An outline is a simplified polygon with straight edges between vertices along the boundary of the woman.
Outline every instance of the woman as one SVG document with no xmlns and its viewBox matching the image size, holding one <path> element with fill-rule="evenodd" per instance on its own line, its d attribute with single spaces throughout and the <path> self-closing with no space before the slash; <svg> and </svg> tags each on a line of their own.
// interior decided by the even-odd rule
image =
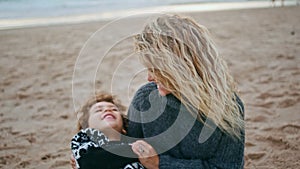
<svg viewBox="0 0 300 169">
<path fill-rule="evenodd" d="M 121 112 L 125 108 L 117 100 L 116 98 L 109 94 L 103 93 L 97 93 L 93 98 L 92 96 L 78 112 L 80 116 L 77 124 L 79 132 L 74 136 L 71 142 L 71 147 L 73 155 L 75 159 L 71 161 L 72 168 L 91 169 L 97 168 L 108 169 L 116 169 L 120 168 L 125 169 L 143 169 L 144 167 L 138 162 L 137 155 L 134 154 L 130 145 L 121 141 L 122 134 L 126 134 L 127 119 Z M 134 145 L 138 143 L 133 143 Z M 129 158 L 134 157 L 136 158 Z"/>
<path fill-rule="evenodd" d="M 141 152 L 139 156 L 142 163 L 146 168 L 172 169 L 177 168 L 193 169 L 198 168 L 224 168 L 228 169 L 243 168 L 244 140 L 244 135 L 243 104 L 237 95 L 237 91 L 232 77 L 229 73 L 224 60 L 218 53 L 213 41 L 207 29 L 203 26 L 188 18 L 175 15 L 164 15 L 147 24 L 141 34 L 135 36 L 136 44 L 136 49 L 139 53 L 141 62 L 148 68 L 148 79 L 149 83 L 140 88 L 135 95 L 128 112 L 129 120 L 128 136 L 135 138 L 145 138 L 146 142 L 139 143 L 145 150 Z"/>
</svg>

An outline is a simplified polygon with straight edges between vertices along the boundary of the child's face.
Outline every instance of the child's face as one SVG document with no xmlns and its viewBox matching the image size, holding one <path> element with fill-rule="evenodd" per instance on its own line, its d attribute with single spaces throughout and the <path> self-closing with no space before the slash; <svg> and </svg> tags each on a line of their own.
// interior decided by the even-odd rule
<svg viewBox="0 0 300 169">
<path fill-rule="evenodd" d="M 102 101 L 104 102 L 99 102 L 94 104 L 90 109 L 89 112 L 89 116 L 88 123 L 90 128 L 92 128 L 97 129 L 101 131 L 105 130 L 105 131 L 114 129 L 115 130 L 121 133 L 121 132 L 123 128 L 123 121 L 121 113 L 120 113 L 118 108 L 113 103 Z"/>
</svg>

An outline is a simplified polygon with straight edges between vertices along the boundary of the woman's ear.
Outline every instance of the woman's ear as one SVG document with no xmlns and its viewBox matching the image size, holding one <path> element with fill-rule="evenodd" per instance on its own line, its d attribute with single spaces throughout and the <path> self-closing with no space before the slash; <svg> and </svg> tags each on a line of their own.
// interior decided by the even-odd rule
<svg viewBox="0 0 300 169">
<path fill-rule="evenodd" d="M 123 128 L 121 132 L 122 134 L 126 135 L 127 133 L 127 131 Z"/>
</svg>

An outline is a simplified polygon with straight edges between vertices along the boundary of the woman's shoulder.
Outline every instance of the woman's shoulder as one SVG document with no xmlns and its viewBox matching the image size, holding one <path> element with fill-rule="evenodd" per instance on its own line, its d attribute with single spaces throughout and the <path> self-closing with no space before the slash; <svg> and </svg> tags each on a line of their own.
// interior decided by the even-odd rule
<svg viewBox="0 0 300 169">
<path fill-rule="evenodd" d="M 140 87 L 137 91 L 135 96 L 148 95 L 149 95 L 152 91 L 157 89 L 157 85 L 155 83 L 151 82 L 148 83 Z"/>
<path fill-rule="evenodd" d="M 131 107 L 132 106 L 136 109 L 140 110 L 140 108 L 147 109 L 150 107 L 149 98 L 150 94 L 157 89 L 156 84 L 154 83 L 147 83 L 139 88 L 135 94 L 135 95 L 131 103 Z"/>
</svg>

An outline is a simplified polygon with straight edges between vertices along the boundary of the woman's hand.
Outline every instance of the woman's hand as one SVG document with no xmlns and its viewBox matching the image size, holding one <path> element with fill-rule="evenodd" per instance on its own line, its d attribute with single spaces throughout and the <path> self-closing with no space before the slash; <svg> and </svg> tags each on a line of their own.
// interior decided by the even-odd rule
<svg viewBox="0 0 300 169">
<path fill-rule="evenodd" d="M 70 158 L 70 162 L 72 169 L 77 169 L 75 159 L 73 155 L 71 154 Z"/>
<path fill-rule="evenodd" d="M 142 140 L 135 141 L 137 142 L 132 143 L 132 149 L 134 153 L 138 155 L 139 159 L 139 160 L 143 166 L 144 166 L 148 169 L 158 169 L 159 167 L 159 158 L 155 150 L 151 145 L 146 142 Z"/>
</svg>

